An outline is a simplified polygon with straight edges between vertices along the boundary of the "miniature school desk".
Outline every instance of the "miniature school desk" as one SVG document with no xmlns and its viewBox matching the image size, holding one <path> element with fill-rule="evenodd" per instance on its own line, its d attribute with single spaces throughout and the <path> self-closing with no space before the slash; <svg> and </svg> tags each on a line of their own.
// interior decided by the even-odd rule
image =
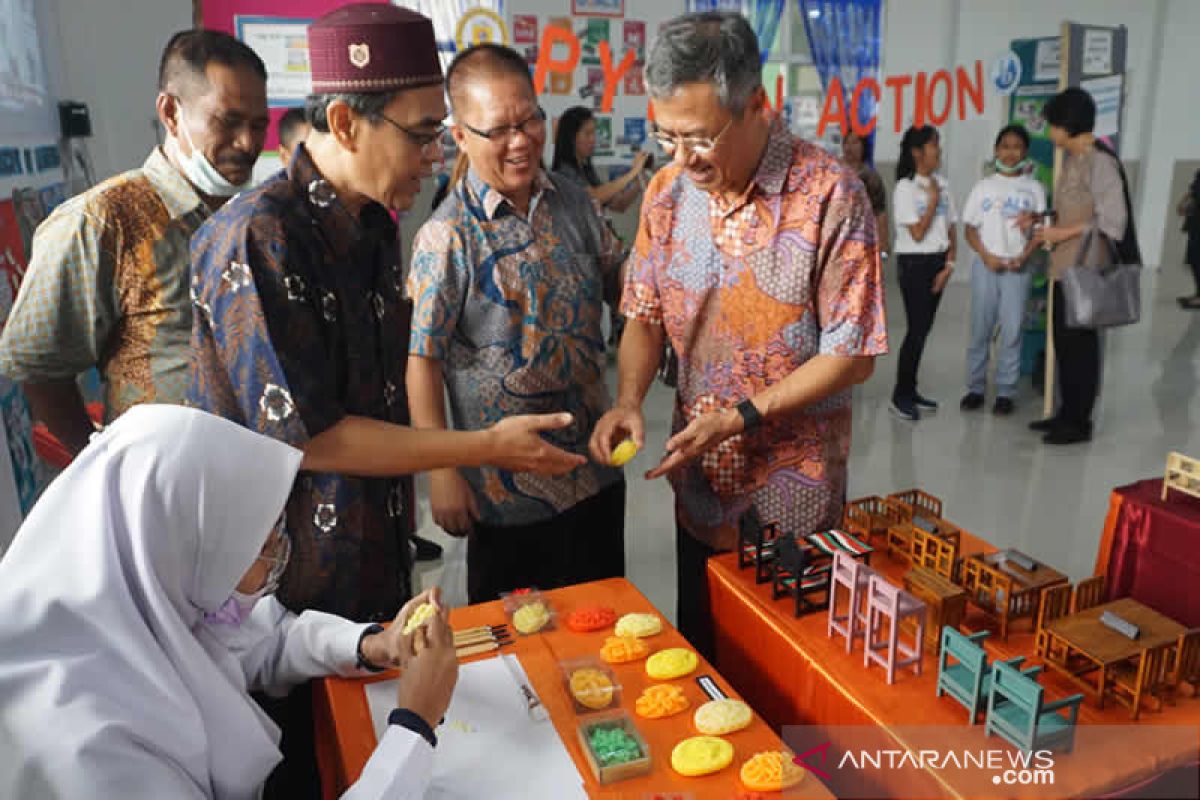
<svg viewBox="0 0 1200 800">
<path fill-rule="evenodd" d="M 781 741 L 756 713 L 751 727 L 725 736 L 735 749 L 734 763 L 712 776 L 685 779 L 670 769 L 670 752 L 678 741 L 697 735 L 692 722 L 693 710 L 707 700 L 694 678 L 709 674 L 730 697 L 738 696 L 729 685 L 702 657 L 695 673 L 669 683 L 681 685 L 693 706 L 687 711 L 665 719 L 646 719 L 636 716 L 633 704 L 645 686 L 654 682 L 645 675 L 644 660 L 613 666 L 622 685 L 621 707 L 630 714 L 648 744 L 653 762 L 652 774 L 600 787 L 591 773 L 576 734 L 579 719 L 563 689 L 558 661 L 598 655 L 606 636 L 614 635 L 612 629 L 591 633 L 575 633 L 562 626 L 561 614 L 579 606 L 608 605 L 620 615 L 631 612 L 658 612 L 627 579 L 613 579 L 545 592 L 560 615 L 557 629 L 528 637 L 514 634 L 516 644 L 502 648 L 500 652 L 516 654 L 577 767 L 590 797 L 608 799 L 682 795 L 697 800 L 730 800 L 742 792 L 737 773 L 744 762 L 757 752 L 781 749 Z M 314 696 L 317 724 L 317 746 L 325 799 L 337 797 L 357 778 L 377 743 L 363 686 L 366 680 L 328 678 L 315 685 Z M 452 610 L 451 623 L 455 629 L 506 622 L 500 601 Z M 815 775 L 807 774 L 802 783 L 785 796 L 825 800 L 834 797 Z M 664 620 L 663 632 L 646 640 L 654 651 L 670 647 L 687 647 L 686 640 Z M 395 673 L 385 673 L 374 680 L 395 677 Z M 478 658 L 495 657 L 494 651 Z"/>
<path fill-rule="evenodd" d="M 842 637 L 827 638 L 825 613 L 794 618 L 789 602 L 771 600 L 770 585 L 755 585 L 752 570 L 738 570 L 735 553 L 710 558 L 708 569 L 711 608 L 715 622 L 717 663 L 723 674 L 766 721 L 779 731 L 785 725 L 866 726 L 885 729 L 897 743 L 903 740 L 897 726 L 928 725 L 960 726 L 964 748 L 1006 748 L 998 737 L 985 738 L 983 722 L 967 727 L 961 706 L 948 697 L 936 698 L 937 661 L 927 653 L 923 676 L 899 672 L 895 684 L 887 685 L 880 670 L 864 668 L 861 642 L 847 655 Z M 1080 729 L 1100 724 L 1127 727 L 1131 736 L 1114 737 L 1109 750 L 1081 761 L 1064 757 L 1056 769 L 1055 795 L 1061 797 L 1095 797 L 1126 790 L 1183 766 L 1195 770 L 1196 738 L 1173 749 L 1167 746 L 1135 754 L 1132 749 L 1162 725 L 1200 726 L 1200 698 L 1180 698 L 1176 706 L 1167 705 L 1162 713 L 1144 713 L 1138 723 L 1131 723 L 1128 711 L 1112 703 L 1102 710 L 1085 701 L 1080 712 Z M 987 796 L 977 785 L 948 785 L 930 771 L 922 785 L 875 785 L 875 796 L 906 797 Z M 991 660 L 1024 655 L 1028 666 L 1042 662 L 1034 657 L 1034 635 L 1025 624 L 1013 630 L 1005 643 L 995 633 L 983 644 Z M 1050 701 L 1073 694 L 1077 688 L 1061 675 L 1047 674 L 1039 679 Z M 909 566 L 878 552 L 871 565 L 899 585 Z M 996 548 L 963 530 L 960 543 L 963 555 L 996 552 Z M 970 605 L 963 623 L 966 630 L 996 629 L 996 624 Z M 1020 787 L 1008 787 L 1017 797 Z"/>
</svg>

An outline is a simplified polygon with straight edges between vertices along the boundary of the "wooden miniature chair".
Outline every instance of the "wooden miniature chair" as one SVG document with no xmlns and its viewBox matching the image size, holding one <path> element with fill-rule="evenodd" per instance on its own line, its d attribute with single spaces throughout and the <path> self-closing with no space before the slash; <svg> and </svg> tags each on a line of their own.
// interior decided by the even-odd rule
<svg viewBox="0 0 1200 800">
<path fill-rule="evenodd" d="M 1067 583 L 1049 587 L 1043 590 L 1036 629 L 1035 655 L 1050 660 L 1064 662 L 1067 657 L 1067 652 L 1050 652 L 1052 639 L 1044 632 L 1045 625 L 1052 621 L 1069 615 L 1072 596 L 1071 588 Z"/>
<path fill-rule="evenodd" d="M 843 516 L 843 525 L 849 533 L 865 541 L 869 541 L 873 536 L 885 537 L 890 526 L 903 518 L 905 512 L 893 503 L 879 496 L 869 496 L 852 501 L 846 504 Z"/>
<path fill-rule="evenodd" d="M 773 564 L 772 595 L 775 600 L 790 594 L 795 598 L 795 616 L 825 608 L 829 601 L 831 562 L 815 563 L 812 550 L 801 546 L 793 536 L 785 535 L 776 539 L 776 556 Z M 810 599 L 811 595 L 824 593 L 825 601 L 815 602 Z"/>
<path fill-rule="evenodd" d="M 962 566 L 962 585 L 972 603 L 998 619 L 1001 639 L 1007 641 L 1013 591 L 1013 581 L 1009 576 L 976 558 L 966 558 Z"/>
<path fill-rule="evenodd" d="M 836 632 L 846 638 L 846 653 L 852 652 L 855 639 L 864 636 L 867 622 L 866 603 L 870 579 L 876 572 L 846 553 L 836 552 L 833 557 L 829 591 L 829 611 L 826 635 L 832 638 Z M 839 586 L 846 589 L 847 603 L 845 613 L 838 613 Z"/>
<path fill-rule="evenodd" d="M 911 516 L 920 515 L 940 519 L 942 515 L 943 505 L 941 500 L 918 489 L 912 489 L 907 491 L 890 494 L 886 499 L 895 503 L 906 509 Z"/>
<path fill-rule="evenodd" d="M 959 541 L 957 536 L 950 540 L 937 534 L 915 527 L 911 530 L 910 547 L 910 560 L 913 566 L 923 566 L 941 575 L 949 580 L 953 580 L 956 562 L 958 561 Z"/>
<path fill-rule="evenodd" d="M 874 548 L 867 543 L 843 531 L 833 529 L 807 534 L 804 538 L 806 542 L 815 548 L 823 555 L 831 559 L 836 553 L 840 552 L 869 564 Z"/>
<path fill-rule="evenodd" d="M 739 530 L 738 561 L 739 569 L 754 566 L 756 585 L 772 580 L 770 565 L 775 557 L 776 543 L 779 537 L 778 525 L 772 524 L 763 524 L 755 509 L 751 507 L 741 517 L 738 524 Z"/>
<path fill-rule="evenodd" d="M 985 735 L 996 734 L 1020 750 L 1028 752 L 1043 749 L 1059 749 L 1069 753 L 1073 748 L 1075 728 L 1083 695 L 1077 694 L 1049 703 L 1044 703 L 1044 690 L 1034 678 L 1023 674 L 1014 667 L 1001 661 L 992 664 L 992 680 L 985 721 Z"/>
<path fill-rule="evenodd" d="M 1161 499 L 1167 500 L 1169 490 L 1176 490 L 1200 499 L 1200 460 L 1194 459 L 1177 452 L 1172 452 L 1167 456 Z"/>
<path fill-rule="evenodd" d="M 1148 695 L 1155 698 L 1159 711 L 1162 706 L 1162 694 L 1170 678 L 1171 655 L 1176 646 L 1175 641 L 1146 649 L 1134 660 L 1119 663 L 1110 668 L 1105 681 L 1105 693 L 1130 707 L 1132 721 L 1139 718 L 1142 697 Z"/>
<path fill-rule="evenodd" d="M 890 583 L 880 575 L 875 575 L 870 578 L 868 590 L 868 612 L 864 651 L 864 665 L 878 664 L 885 667 L 888 685 L 894 683 L 896 668 L 912 666 L 916 675 L 921 675 L 924 647 L 924 633 L 926 608 L 923 602 Z M 901 622 L 911 617 L 916 623 L 916 639 L 911 645 L 899 639 Z M 888 617 L 888 623 L 885 629 L 881 621 L 884 616 Z"/>
<path fill-rule="evenodd" d="M 1101 604 L 1106 601 L 1106 580 L 1104 575 L 1097 575 L 1079 582 L 1075 587 L 1072 605 L 1072 613 L 1076 613 Z"/>
<path fill-rule="evenodd" d="M 1200 628 L 1194 628 L 1180 635 L 1173 654 L 1166 695 L 1168 702 L 1174 705 L 1176 694 L 1181 683 L 1187 683 L 1192 687 L 1193 697 L 1200 695 Z"/>
<path fill-rule="evenodd" d="M 942 630 L 941 646 L 939 656 L 936 696 L 948 695 L 966 708 L 969 713 L 969 725 L 975 724 L 977 715 L 986 708 L 987 699 L 991 689 L 991 668 L 981 642 L 991 634 L 987 630 L 965 635 L 950 626 L 945 626 Z M 1032 677 L 1042 672 L 1040 665 L 1022 669 L 1022 674 Z M 1002 662 L 1019 669 L 1024 661 L 1024 657 L 1018 656 Z"/>
</svg>

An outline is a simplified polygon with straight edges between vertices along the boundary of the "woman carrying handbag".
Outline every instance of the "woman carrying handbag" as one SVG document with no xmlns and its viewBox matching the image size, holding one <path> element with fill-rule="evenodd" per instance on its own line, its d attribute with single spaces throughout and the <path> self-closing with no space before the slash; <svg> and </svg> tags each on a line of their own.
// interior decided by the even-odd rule
<svg viewBox="0 0 1200 800">
<path fill-rule="evenodd" d="M 1118 158 L 1093 135 L 1096 111 L 1094 101 L 1086 91 L 1072 86 L 1052 98 L 1044 109 L 1052 142 L 1065 150 L 1061 172 L 1055 183 L 1053 203 L 1058 218 L 1055 225 L 1035 231 L 1034 237 L 1051 249 L 1050 269 L 1054 282 L 1053 311 L 1053 337 L 1062 402 L 1055 416 L 1032 423 L 1030 427 L 1044 433 L 1043 442 L 1058 445 L 1089 441 L 1092 435 L 1092 412 L 1099 389 L 1100 359 L 1098 328 L 1136 321 L 1137 276 L 1121 265 L 1140 264 L 1124 174 Z M 1091 300 L 1098 304 L 1115 299 L 1132 309 L 1131 314 L 1089 319 L 1096 309 L 1083 307 Z M 1092 288 L 1092 295 L 1079 291 L 1079 284 Z M 1067 274 L 1079 270 L 1095 270 L 1084 274 Z"/>
</svg>

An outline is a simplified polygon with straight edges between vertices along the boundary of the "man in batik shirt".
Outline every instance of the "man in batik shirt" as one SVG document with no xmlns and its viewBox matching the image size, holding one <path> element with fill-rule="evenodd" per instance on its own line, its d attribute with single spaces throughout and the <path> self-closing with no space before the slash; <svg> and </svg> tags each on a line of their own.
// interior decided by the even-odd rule
<svg viewBox="0 0 1200 800">
<path fill-rule="evenodd" d="M 656 175 L 646 193 L 621 307 L 628 320 L 620 350 L 618 399 L 592 435 L 592 458 L 600 460 L 625 436 L 644 441 L 642 403 L 668 340 L 679 358 L 674 425 L 663 460 L 647 477 L 669 476 L 676 495 L 679 628 L 700 651 L 712 656 L 712 629 L 706 578 L 707 557 L 735 546 L 738 518 L 753 506 L 762 521 L 798 535 L 837 525 L 844 500 L 851 427 L 850 387 L 870 376 L 874 357 L 887 351 L 883 293 L 873 216 L 865 190 L 854 173 L 814 145 L 796 139 L 770 110 L 760 78 L 758 41 L 746 21 L 737 14 L 705 13 L 680 16 L 663 27 L 645 68 L 660 142 L 675 161 Z"/>
</svg>

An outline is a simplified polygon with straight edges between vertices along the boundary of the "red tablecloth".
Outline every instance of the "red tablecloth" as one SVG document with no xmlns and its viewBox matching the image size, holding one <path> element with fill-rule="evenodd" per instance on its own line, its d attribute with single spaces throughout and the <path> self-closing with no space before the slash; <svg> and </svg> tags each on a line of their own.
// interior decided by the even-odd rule
<svg viewBox="0 0 1200 800">
<path fill-rule="evenodd" d="M 1171 492 L 1165 501 L 1161 499 L 1162 479 L 1155 478 L 1116 488 L 1110 497 L 1110 506 L 1096 562 L 1096 572 L 1108 575 L 1109 599 L 1129 596 L 1190 627 L 1200 627 L 1200 500 L 1178 492 Z"/>
</svg>

